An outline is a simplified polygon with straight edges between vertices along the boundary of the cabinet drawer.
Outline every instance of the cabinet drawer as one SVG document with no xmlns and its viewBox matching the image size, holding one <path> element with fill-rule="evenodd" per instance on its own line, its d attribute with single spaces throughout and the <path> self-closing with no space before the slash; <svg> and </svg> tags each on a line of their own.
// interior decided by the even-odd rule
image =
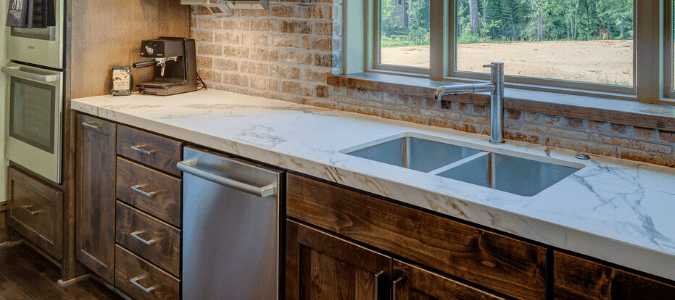
<svg viewBox="0 0 675 300">
<path fill-rule="evenodd" d="M 121 202 L 117 202 L 116 211 L 116 242 L 143 258 L 153 263 L 167 271 L 173 275 L 179 278 L 180 254 L 180 231 L 171 226 L 156 219 Z"/>
<path fill-rule="evenodd" d="M 290 173 L 287 177 L 287 215 L 330 231 L 446 273 L 519 299 L 544 299 L 546 286 L 546 249 L 529 243 L 484 230 L 440 216 L 399 204 L 392 201 Z"/>
<path fill-rule="evenodd" d="M 130 296 L 134 299 L 180 299 L 179 291 L 180 281 L 164 271 L 160 269 L 118 245 L 115 245 L 115 286 Z"/>
<path fill-rule="evenodd" d="M 8 168 L 8 173 L 9 221 L 9 226 L 29 240 L 57 259 L 62 259 L 62 224 L 63 201 L 62 192 L 48 186 L 12 167 Z"/>
<path fill-rule="evenodd" d="M 182 142 L 163 137 L 150 133 L 117 124 L 117 154 L 124 156 L 131 159 L 174 175 L 180 176 L 181 174 L 176 165 L 181 159 Z"/>
<path fill-rule="evenodd" d="M 116 195 L 118 199 L 147 213 L 173 225 L 179 227 L 181 226 L 181 198 L 182 180 L 169 176 L 125 159 L 118 157 L 117 160 Z"/>
</svg>

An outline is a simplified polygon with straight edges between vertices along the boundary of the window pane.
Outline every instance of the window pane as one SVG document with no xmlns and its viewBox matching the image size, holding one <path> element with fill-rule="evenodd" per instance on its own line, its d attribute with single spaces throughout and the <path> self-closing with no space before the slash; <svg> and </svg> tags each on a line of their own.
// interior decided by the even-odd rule
<svg viewBox="0 0 675 300">
<path fill-rule="evenodd" d="M 486 63 L 497 61 L 505 62 L 505 75 L 513 75 L 626 86 L 633 86 L 633 0 L 456 0 L 457 40 L 457 71 L 488 72 L 482 66 Z"/>
<path fill-rule="evenodd" d="M 430 68 L 430 0 L 380 0 L 380 13 L 381 17 L 380 24 L 380 64 L 426 68 Z"/>
</svg>

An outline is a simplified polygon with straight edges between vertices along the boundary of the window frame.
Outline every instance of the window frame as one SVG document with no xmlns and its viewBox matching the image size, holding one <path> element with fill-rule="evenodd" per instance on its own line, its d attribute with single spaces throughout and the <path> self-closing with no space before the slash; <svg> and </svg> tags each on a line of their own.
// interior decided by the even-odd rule
<svg viewBox="0 0 675 300">
<path fill-rule="evenodd" d="M 664 43 L 664 41 L 673 41 L 672 3 L 666 0 L 634 0 L 633 69 L 633 86 L 624 86 L 510 75 L 505 75 L 506 87 L 563 93 L 653 103 L 675 104 L 675 85 L 673 81 L 674 63 L 673 43 Z M 489 80 L 489 73 L 478 73 L 455 70 L 457 58 L 456 29 L 456 0 L 430 0 L 430 22 L 431 26 L 430 69 L 381 64 L 380 57 L 380 0 L 369 0 L 370 12 L 366 11 L 371 17 L 368 23 L 373 30 L 366 34 L 370 37 L 367 42 L 366 53 L 370 54 L 369 64 L 365 67 L 367 71 L 429 77 L 433 80 L 442 80 L 466 82 Z"/>
</svg>

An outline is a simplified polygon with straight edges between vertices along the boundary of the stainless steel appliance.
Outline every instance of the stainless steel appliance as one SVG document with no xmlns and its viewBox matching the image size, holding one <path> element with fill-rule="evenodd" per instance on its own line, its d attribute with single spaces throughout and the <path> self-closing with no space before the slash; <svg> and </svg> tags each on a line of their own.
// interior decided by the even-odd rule
<svg viewBox="0 0 675 300">
<path fill-rule="evenodd" d="M 64 0 L 46 0 L 54 1 L 55 15 L 55 26 L 44 28 L 12 28 L 7 38 L 7 52 L 10 63 L 0 69 L 7 74 L 7 99 L 9 109 L 7 113 L 8 125 L 6 156 L 12 162 L 22 166 L 53 182 L 60 184 L 62 175 L 62 142 L 64 79 Z"/>
<path fill-rule="evenodd" d="M 195 91 L 197 90 L 197 79 L 196 60 L 195 39 L 165 37 L 160 37 L 159 39 L 142 41 L 141 46 L 141 57 L 153 58 L 149 61 L 134 63 L 133 68 L 156 67 L 153 81 L 138 84 L 139 92 L 146 94 L 161 95 L 163 96 Z"/>
<path fill-rule="evenodd" d="M 7 67 L 2 67 L 2 71 L 8 75 L 7 98 L 9 102 L 8 124 L 6 150 L 6 158 L 56 183 L 61 183 L 61 157 L 63 89 L 63 72 L 45 69 L 13 63 L 9 63 Z"/>
<path fill-rule="evenodd" d="M 8 38 L 8 43 L 7 50 L 9 59 L 14 61 L 28 63 L 55 69 L 64 69 L 64 64 L 63 60 L 64 52 L 64 25 L 64 0 L 47 0 L 54 1 L 54 6 L 56 13 L 56 26 L 52 26 L 45 28 L 36 28 L 32 29 L 18 28 L 13 27 Z"/>
<path fill-rule="evenodd" d="M 178 163 L 178 167 L 183 173 L 183 209 L 182 300 L 198 299 L 202 300 L 215 299 L 280 299 L 280 248 L 282 227 L 284 172 L 238 159 L 191 147 L 184 147 L 184 161 Z"/>
</svg>

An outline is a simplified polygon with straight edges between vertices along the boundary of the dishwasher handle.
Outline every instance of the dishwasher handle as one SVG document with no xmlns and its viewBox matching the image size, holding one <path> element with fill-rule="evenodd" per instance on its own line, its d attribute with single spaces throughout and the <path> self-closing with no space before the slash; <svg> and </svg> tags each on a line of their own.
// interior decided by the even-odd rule
<svg viewBox="0 0 675 300">
<path fill-rule="evenodd" d="M 210 173 L 196 168 L 197 163 L 197 159 L 189 159 L 177 163 L 177 168 L 182 171 L 215 183 L 234 189 L 259 197 L 266 197 L 276 195 L 278 191 L 277 184 L 275 183 L 261 187 L 257 187 Z"/>
</svg>

